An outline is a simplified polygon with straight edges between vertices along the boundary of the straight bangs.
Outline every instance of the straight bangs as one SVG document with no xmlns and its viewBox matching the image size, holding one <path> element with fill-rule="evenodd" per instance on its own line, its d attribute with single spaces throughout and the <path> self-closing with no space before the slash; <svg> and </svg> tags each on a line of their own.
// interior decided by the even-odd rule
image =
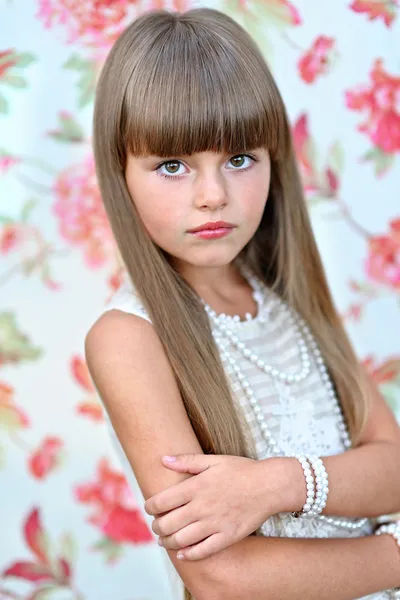
<svg viewBox="0 0 400 600">
<path fill-rule="evenodd" d="M 215 24 L 213 35 L 200 23 L 187 23 L 184 15 L 165 28 L 165 21 L 159 25 L 161 30 L 147 53 L 145 60 L 141 61 L 132 72 L 123 100 L 121 130 L 125 148 L 119 148 L 119 156 L 126 156 L 126 150 L 136 156 L 155 155 L 162 157 L 189 155 L 197 152 L 212 151 L 232 154 L 261 147 L 268 149 L 272 160 L 282 158 L 287 150 L 287 130 L 284 107 L 268 70 L 259 56 L 259 51 L 248 48 L 248 54 L 241 53 L 238 44 L 229 44 L 229 37 L 215 35 Z"/>
</svg>

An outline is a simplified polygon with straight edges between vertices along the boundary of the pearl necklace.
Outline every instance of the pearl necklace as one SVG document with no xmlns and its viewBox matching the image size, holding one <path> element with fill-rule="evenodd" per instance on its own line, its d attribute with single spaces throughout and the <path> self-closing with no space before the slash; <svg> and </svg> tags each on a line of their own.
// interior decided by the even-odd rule
<svg viewBox="0 0 400 600">
<path fill-rule="evenodd" d="M 277 456 L 289 456 L 280 447 L 270 431 L 261 406 L 250 384 L 242 372 L 232 354 L 228 349 L 229 343 L 237 349 L 245 359 L 251 362 L 269 376 L 290 386 L 303 380 L 309 375 L 311 368 L 311 362 L 308 347 L 312 352 L 328 396 L 332 403 L 337 426 L 344 448 L 351 448 L 351 441 L 340 405 L 319 348 L 308 326 L 303 319 L 288 307 L 280 298 L 276 296 L 280 309 L 286 314 L 289 324 L 295 326 L 302 366 L 300 372 L 293 374 L 288 374 L 272 366 L 268 365 L 246 346 L 239 338 L 231 328 L 239 328 L 243 322 L 238 315 L 228 316 L 223 313 L 219 315 L 207 304 L 202 300 L 205 309 L 216 328 L 213 334 L 216 343 L 219 348 L 222 362 L 231 366 L 249 402 L 271 454 Z M 240 268 L 253 290 L 253 296 L 257 303 L 259 316 L 266 296 L 267 287 L 247 270 L 245 266 L 241 264 Z M 323 515 L 313 516 L 332 525 L 352 530 L 361 528 L 367 524 L 368 518 L 353 520 L 331 517 Z M 265 323 L 264 317 L 256 316 L 257 320 Z M 247 312 L 246 317 L 247 322 L 253 318 Z"/>
</svg>

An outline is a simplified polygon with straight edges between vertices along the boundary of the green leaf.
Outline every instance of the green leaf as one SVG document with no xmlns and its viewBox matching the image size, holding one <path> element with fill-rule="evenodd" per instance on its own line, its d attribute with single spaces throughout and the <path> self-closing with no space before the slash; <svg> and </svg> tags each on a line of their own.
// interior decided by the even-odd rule
<svg viewBox="0 0 400 600">
<path fill-rule="evenodd" d="M 369 150 L 362 156 L 362 160 L 372 162 L 374 166 L 374 171 L 376 176 L 379 177 L 385 174 L 392 166 L 395 159 L 395 155 L 390 153 L 386 153 L 378 147 L 374 147 Z"/>
<path fill-rule="evenodd" d="M 15 68 L 23 68 L 37 61 L 37 59 L 33 54 L 29 53 L 20 53 L 18 54 L 17 55 L 17 61 L 18 61 L 14 67 Z"/>
<path fill-rule="evenodd" d="M 27 222 L 30 215 L 33 209 L 38 203 L 38 199 L 28 199 L 24 204 L 22 208 L 20 217 L 20 221 L 25 222 Z"/>
<path fill-rule="evenodd" d="M 0 215 L 0 224 L 5 225 L 13 223 L 15 223 L 15 220 L 10 217 L 6 216 Z"/>
<path fill-rule="evenodd" d="M 58 585 L 49 585 L 36 590 L 33 595 L 29 596 L 29 600 L 49 600 L 59 598 L 61 597 L 57 594 L 64 588 Z"/>
<path fill-rule="evenodd" d="M 49 132 L 49 136 L 60 141 L 69 143 L 74 142 L 80 142 L 84 140 L 84 135 L 82 127 L 74 120 L 73 116 L 65 112 L 59 113 L 59 118 L 60 128 L 54 131 Z"/>
<path fill-rule="evenodd" d="M 344 152 L 342 144 L 338 140 L 330 146 L 328 153 L 328 162 L 329 166 L 333 169 L 335 173 L 340 174 L 343 172 L 344 164 Z"/>
<path fill-rule="evenodd" d="M 9 111 L 9 106 L 8 102 L 4 96 L 0 92 L 0 113 L 7 114 Z"/>
<path fill-rule="evenodd" d="M 8 74 L 3 77 L 2 82 L 7 84 L 11 86 L 11 87 L 18 88 L 18 89 L 25 88 L 27 87 L 27 83 L 25 79 L 21 76 Z"/>
<path fill-rule="evenodd" d="M 78 84 L 78 87 L 80 91 L 79 102 L 79 108 L 82 108 L 92 101 L 94 96 L 96 79 L 96 75 L 93 69 L 83 74 Z"/>
<path fill-rule="evenodd" d="M 251 10 L 258 18 L 257 20 L 262 21 L 270 27 L 281 31 L 288 27 L 291 27 L 295 25 L 293 18 L 293 14 L 286 2 L 271 0 L 265 2 L 265 0 L 255 0 L 252 4 Z"/>
<path fill-rule="evenodd" d="M 78 81 L 78 88 L 80 92 L 78 104 L 81 109 L 93 99 L 96 80 L 96 73 L 95 62 L 82 58 L 77 54 L 73 54 L 64 65 L 64 68 L 75 70 L 80 73 L 80 77 Z"/>
<path fill-rule="evenodd" d="M 60 539 L 59 554 L 62 557 L 71 565 L 75 563 L 77 555 L 77 545 L 75 540 L 71 533 L 64 533 Z"/>
<path fill-rule="evenodd" d="M 10 312 L 4 312 L 0 314 L 0 364 L 15 363 L 19 363 L 23 361 L 28 361 L 37 360 L 43 353 L 42 349 L 32 344 L 27 335 L 21 332 L 18 328 L 15 315 Z"/>
<path fill-rule="evenodd" d="M 88 60 L 81 57 L 81 56 L 77 54 L 73 54 L 64 64 L 63 67 L 68 69 L 79 70 L 85 70 L 87 67 Z"/>
<path fill-rule="evenodd" d="M 104 553 L 107 562 L 113 562 L 120 557 L 124 550 L 123 546 L 122 544 L 118 544 L 114 542 L 109 538 L 105 537 L 105 538 L 100 539 L 97 543 L 92 546 L 93 550 L 98 550 Z"/>
<path fill-rule="evenodd" d="M 24 421 L 24 417 L 16 406 L 10 405 L 3 405 L 3 403 L 0 407 L 0 427 L 4 428 L 7 432 L 17 431 L 24 427 L 23 423 Z"/>
</svg>

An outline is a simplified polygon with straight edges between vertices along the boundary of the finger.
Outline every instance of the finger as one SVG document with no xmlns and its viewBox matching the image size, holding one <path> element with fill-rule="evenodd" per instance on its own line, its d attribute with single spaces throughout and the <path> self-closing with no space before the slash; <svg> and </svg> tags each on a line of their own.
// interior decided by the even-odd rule
<svg viewBox="0 0 400 600">
<path fill-rule="evenodd" d="M 152 525 L 152 530 L 156 535 L 164 537 L 172 535 L 193 522 L 197 521 L 197 516 L 196 518 L 192 515 L 193 511 L 189 509 L 190 504 L 176 509 L 161 517 L 154 519 Z"/>
<path fill-rule="evenodd" d="M 221 532 L 210 536 L 203 541 L 189 548 L 184 548 L 178 552 L 177 557 L 181 560 L 200 560 L 211 556 L 232 545 L 235 541 L 228 542 L 226 537 Z M 182 555 L 182 558 L 179 556 Z"/>
<path fill-rule="evenodd" d="M 199 474 L 209 468 L 214 462 L 216 457 L 213 455 L 196 454 L 180 454 L 173 457 L 164 456 L 162 459 L 164 466 L 173 470 L 181 472 L 187 472 L 193 474 Z"/>
<path fill-rule="evenodd" d="M 209 536 L 211 532 L 206 530 L 204 522 L 197 521 L 181 529 L 172 535 L 160 538 L 161 545 L 166 549 L 171 550 L 179 550 L 193 545 L 203 540 Z"/>
<path fill-rule="evenodd" d="M 146 500 L 144 506 L 144 510 L 150 515 L 159 515 L 170 511 L 188 503 L 193 499 L 194 492 L 193 487 L 192 478 L 183 481 L 168 488 Z"/>
</svg>

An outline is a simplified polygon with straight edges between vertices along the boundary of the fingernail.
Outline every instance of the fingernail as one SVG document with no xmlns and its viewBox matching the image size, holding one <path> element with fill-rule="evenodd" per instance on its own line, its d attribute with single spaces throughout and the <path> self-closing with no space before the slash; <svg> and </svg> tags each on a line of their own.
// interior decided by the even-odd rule
<svg viewBox="0 0 400 600">
<path fill-rule="evenodd" d="M 177 553 L 177 557 L 179 560 L 183 560 L 184 558 L 184 554 L 180 552 Z"/>
<path fill-rule="evenodd" d="M 174 462 L 176 459 L 176 457 L 174 456 L 164 456 L 163 459 L 167 462 Z"/>
</svg>

